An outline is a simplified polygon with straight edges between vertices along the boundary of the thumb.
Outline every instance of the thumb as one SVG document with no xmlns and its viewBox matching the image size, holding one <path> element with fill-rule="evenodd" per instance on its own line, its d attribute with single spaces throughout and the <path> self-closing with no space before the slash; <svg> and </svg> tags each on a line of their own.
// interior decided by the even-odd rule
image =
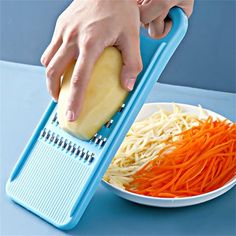
<svg viewBox="0 0 236 236">
<path fill-rule="evenodd" d="M 118 48 L 121 50 L 123 62 L 123 65 L 121 73 L 121 84 L 123 88 L 129 91 L 133 89 L 136 79 L 139 73 L 141 72 L 142 68 L 142 63 L 140 51 L 139 37 L 135 38 L 135 40 L 130 37 L 130 38 L 122 40 L 121 41 L 121 45 L 118 45 Z"/>
</svg>

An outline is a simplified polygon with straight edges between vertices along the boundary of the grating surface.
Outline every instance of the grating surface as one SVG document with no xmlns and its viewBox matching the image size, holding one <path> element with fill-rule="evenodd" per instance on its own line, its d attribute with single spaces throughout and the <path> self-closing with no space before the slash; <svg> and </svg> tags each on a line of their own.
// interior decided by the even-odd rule
<svg viewBox="0 0 236 236">
<path fill-rule="evenodd" d="M 65 224 L 70 218 L 70 212 L 82 190 L 89 175 L 91 169 L 89 165 L 78 158 L 77 159 L 69 157 L 41 140 L 38 140 L 30 156 L 27 160 L 19 175 L 9 186 L 8 192 L 23 203 L 29 208 L 34 209 L 34 212 L 47 218 L 57 224 Z M 50 152 L 50 156 L 46 154 Z"/>
</svg>

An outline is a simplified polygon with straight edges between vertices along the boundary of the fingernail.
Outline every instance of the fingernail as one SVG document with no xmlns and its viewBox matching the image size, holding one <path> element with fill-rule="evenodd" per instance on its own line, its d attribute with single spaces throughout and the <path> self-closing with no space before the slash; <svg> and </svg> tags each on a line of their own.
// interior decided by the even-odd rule
<svg viewBox="0 0 236 236">
<path fill-rule="evenodd" d="M 127 88 L 131 91 L 132 91 L 135 83 L 135 79 L 130 79 L 128 80 L 127 81 Z"/>
<path fill-rule="evenodd" d="M 74 113 L 72 111 L 68 110 L 66 113 L 66 117 L 68 121 L 73 121 L 74 119 Z"/>
</svg>

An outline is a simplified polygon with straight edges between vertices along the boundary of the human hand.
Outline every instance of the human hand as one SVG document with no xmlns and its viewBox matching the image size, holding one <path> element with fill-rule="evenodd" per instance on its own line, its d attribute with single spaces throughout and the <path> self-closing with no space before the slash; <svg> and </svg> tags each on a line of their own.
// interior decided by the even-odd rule
<svg viewBox="0 0 236 236">
<path fill-rule="evenodd" d="M 170 30 L 172 24 L 170 20 L 166 18 L 170 9 L 175 6 L 182 8 L 185 13 L 188 17 L 192 14 L 193 8 L 194 0 L 137 0 L 137 3 L 139 7 L 140 11 L 140 19 L 141 21 L 148 30 L 149 35 L 154 38 L 162 38 L 166 36 Z"/>
<path fill-rule="evenodd" d="M 49 92 L 56 101 L 58 98 L 60 89 L 61 77 L 68 65 L 73 59 L 78 58 L 72 76 L 70 88 L 70 96 L 66 116 L 69 121 L 76 120 L 82 107 L 83 99 L 93 66 L 100 55 L 106 47 L 115 45 L 121 51 L 123 60 L 123 67 L 121 73 L 121 85 L 127 90 L 132 90 L 137 76 L 142 69 L 142 64 L 139 43 L 139 33 L 140 21 L 139 10 L 135 0 L 104 1 L 105 0 L 74 0 L 68 8 L 59 16 L 51 42 L 43 54 L 41 60 L 42 64 L 46 67 L 47 85 Z"/>
</svg>

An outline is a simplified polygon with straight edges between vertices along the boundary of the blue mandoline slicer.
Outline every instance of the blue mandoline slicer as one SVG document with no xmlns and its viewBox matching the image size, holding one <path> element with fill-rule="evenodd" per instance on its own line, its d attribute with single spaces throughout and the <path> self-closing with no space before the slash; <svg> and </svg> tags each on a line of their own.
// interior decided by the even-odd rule
<svg viewBox="0 0 236 236">
<path fill-rule="evenodd" d="M 172 19 L 173 25 L 169 34 L 161 40 L 155 40 L 148 37 L 145 31 L 140 32 L 141 50 L 143 65 L 143 71 L 138 77 L 134 90 L 128 96 L 125 103 L 117 113 L 113 116 L 111 121 L 104 125 L 91 141 L 82 141 L 72 136 L 59 128 L 57 118 L 57 103 L 51 102 L 18 161 L 15 166 L 7 183 L 6 190 L 8 195 L 11 199 L 55 226 L 62 229 L 71 229 L 77 224 L 91 199 L 97 187 L 116 152 L 142 106 L 148 94 L 158 79 L 175 50 L 185 35 L 187 28 L 187 18 L 183 12 L 177 8 L 173 8 L 168 15 Z"/>
</svg>

